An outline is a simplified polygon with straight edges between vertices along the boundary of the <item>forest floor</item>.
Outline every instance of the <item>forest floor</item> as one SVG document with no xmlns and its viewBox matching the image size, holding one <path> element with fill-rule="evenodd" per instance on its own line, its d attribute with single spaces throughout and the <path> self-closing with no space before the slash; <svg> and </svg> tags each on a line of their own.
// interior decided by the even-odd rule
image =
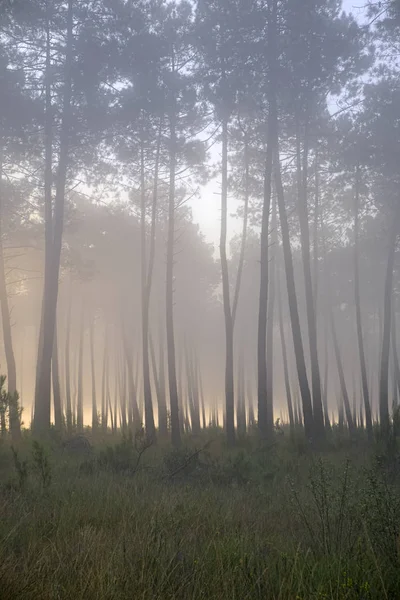
<svg viewBox="0 0 400 600">
<path fill-rule="evenodd" d="M 222 432 L 210 429 L 195 437 L 184 439 L 184 447 L 177 452 L 161 442 L 146 449 L 145 440 L 122 437 L 93 441 L 93 449 L 85 452 L 62 447 L 55 439 L 45 444 L 35 443 L 28 432 L 16 452 L 6 440 L 0 446 L 0 600 L 123 600 L 127 599 L 160 600 L 245 600 L 400 599 L 400 471 L 397 467 L 397 452 L 382 453 L 377 446 L 372 449 L 362 439 L 352 444 L 336 432 L 325 450 L 312 453 L 304 441 L 290 442 L 287 433 L 269 444 L 260 442 L 255 434 L 245 437 L 233 451 L 225 447 Z"/>
</svg>

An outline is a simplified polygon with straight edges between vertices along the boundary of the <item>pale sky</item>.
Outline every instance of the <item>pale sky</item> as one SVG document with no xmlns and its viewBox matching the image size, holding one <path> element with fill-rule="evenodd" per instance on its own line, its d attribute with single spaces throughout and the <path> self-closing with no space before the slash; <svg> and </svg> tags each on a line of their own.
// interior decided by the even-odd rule
<svg viewBox="0 0 400 600">
<path fill-rule="evenodd" d="M 205 186 L 202 189 L 199 197 L 194 198 L 191 204 L 194 221 L 200 225 L 201 230 L 205 236 L 207 241 L 214 243 L 216 251 L 218 247 L 220 230 L 220 178 L 211 181 Z M 356 17 L 361 18 L 364 12 L 367 0 L 343 0 L 343 9 L 347 12 L 352 12 Z M 239 219 L 235 218 L 229 218 L 229 230 L 228 234 L 230 238 L 241 230 L 241 223 Z M 229 202 L 228 213 L 234 215 L 241 201 L 235 198 L 232 193 L 228 197 Z M 217 150 L 212 157 L 215 163 L 220 157 Z"/>
</svg>

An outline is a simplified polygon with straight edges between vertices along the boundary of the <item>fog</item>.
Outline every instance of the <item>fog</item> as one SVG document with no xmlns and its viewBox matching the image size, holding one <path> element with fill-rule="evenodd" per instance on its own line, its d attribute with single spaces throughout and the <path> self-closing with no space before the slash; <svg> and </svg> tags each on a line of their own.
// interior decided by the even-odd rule
<svg viewBox="0 0 400 600">
<path fill-rule="evenodd" d="M 15 392 L 22 408 L 21 424 L 41 434 L 53 427 L 63 432 L 145 428 L 149 436 L 170 436 L 176 446 L 184 433 L 223 426 L 230 444 L 252 427 L 266 436 L 283 425 L 303 429 L 310 439 L 322 439 L 332 425 L 371 432 L 374 421 L 387 427 L 398 405 L 400 374 L 397 345 L 400 304 L 400 273 L 398 239 L 400 231 L 399 168 L 400 90 L 396 44 L 400 20 L 396 2 L 383 11 L 372 2 L 355 16 L 340 1 L 280 2 L 134 2 L 118 0 L 99 2 L 1 0 L 0 23 L 0 296 L 2 319 L 1 371 L 5 376 L 1 429 L 18 437 L 20 427 Z"/>
</svg>

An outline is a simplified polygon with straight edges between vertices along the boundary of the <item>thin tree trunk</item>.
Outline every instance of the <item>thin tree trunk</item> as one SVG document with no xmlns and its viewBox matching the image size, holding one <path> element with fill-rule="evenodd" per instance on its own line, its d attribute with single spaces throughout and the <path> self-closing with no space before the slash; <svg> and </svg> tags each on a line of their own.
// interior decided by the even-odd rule
<svg viewBox="0 0 400 600">
<path fill-rule="evenodd" d="M 127 368 L 128 386 L 129 402 L 132 408 L 133 424 L 135 431 L 141 427 L 142 421 L 137 402 L 136 388 L 132 370 L 133 370 L 133 354 L 132 349 L 128 341 L 124 326 L 123 327 L 122 336 L 124 352 L 126 363 Z"/>
<path fill-rule="evenodd" d="M 225 330 L 225 378 L 226 430 L 227 440 L 229 445 L 234 445 L 235 441 L 234 408 L 234 367 L 233 344 L 233 321 L 231 309 L 228 264 L 226 247 L 227 243 L 228 191 L 228 129 L 227 118 L 224 117 L 222 121 L 222 162 L 221 211 L 220 252 L 220 257 L 222 277 L 223 303 Z"/>
<path fill-rule="evenodd" d="M 236 319 L 238 305 L 241 288 L 241 284 L 244 264 L 247 241 L 248 219 L 248 215 L 250 191 L 249 158 L 248 142 L 246 136 L 244 153 L 245 165 L 245 189 L 244 196 L 243 219 L 240 251 L 237 275 L 232 306 L 232 321 L 234 326 Z"/>
<path fill-rule="evenodd" d="M 282 236 L 282 240 L 285 264 L 286 280 L 293 341 L 299 384 L 301 395 L 306 438 L 313 439 L 314 435 L 313 416 L 311 397 L 306 368 L 299 316 L 294 274 L 293 259 L 291 250 L 289 229 L 280 169 L 279 149 L 276 156 L 275 174 L 277 194 Z"/>
<path fill-rule="evenodd" d="M 318 266 L 319 254 L 318 226 L 319 222 L 319 193 L 320 189 L 319 168 L 319 161 L 318 142 L 316 142 L 315 157 L 315 192 L 314 215 L 314 224 L 313 247 L 313 290 L 316 319 L 318 319 L 318 311 L 317 307 L 318 301 L 318 274 L 319 270 Z"/>
<path fill-rule="evenodd" d="M 264 177 L 263 201 L 260 246 L 260 282 L 258 324 L 257 354 L 258 406 L 258 426 L 261 434 L 265 436 L 271 436 L 273 432 L 273 425 L 271 428 L 271 419 L 268 413 L 267 360 L 267 322 L 269 263 L 269 218 L 272 190 L 272 178 L 274 147 L 277 142 L 277 127 L 276 102 L 274 84 L 275 64 L 270 69 L 271 73 L 269 82 L 270 90 L 268 122 L 268 136 Z M 270 61 L 276 63 L 276 30 L 277 26 L 276 1 L 274 0 L 271 15 L 271 8 L 268 21 L 268 42 Z"/>
<path fill-rule="evenodd" d="M 72 293 L 70 288 L 68 303 L 68 306 L 66 328 L 65 353 L 65 379 L 66 401 L 66 413 L 67 433 L 69 436 L 72 432 L 72 413 L 71 390 L 70 356 L 70 346 L 71 324 L 72 298 Z"/>
<path fill-rule="evenodd" d="M 393 220 L 390 234 L 388 256 L 385 281 L 384 302 L 383 325 L 382 343 L 380 367 L 379 400 L 379 408 L 380 424 L 382 435 L 386 437 L 389 433 L 390 426 L 388 401 L 389 397 L 389 370 L 390 338 L 393 288 L 393 274 L 395 258 L 396 243 L 399 232 L 400 218 L 400 203 L 396 210 Z"/>
<path fill-rule="evenodd" d="M 157 370 L 157 364 L 153 342 L 151 334 L 149 339 L 150 343 L 150 353 L 152 362 L 154 382 L 156 389 L 158 408 L 158 427 L 160 436 L 165 437 L 168 431 L 167 414 L 165 386 L 164 361 L 164 354 L 163 343 L 161 339 L 159 339 L 159 358 L 158 373 Z"/>
<path fill-rule="evenodd" d="M 307 198 L 308 184 L 308 124 L 306 128 L 303 155 L 303 169 L 301 166 L 299 123 L 296 137 L 297 141 L 297 158 L 298 188 L 298 209 L 304 282 L 305 282 L 305 295 L 311 367 L 312 394 L 313 404 L 314 433 L 315 437 L 322 441 L 325 437 L 325 433 L 322 403 L 320 373 L 318 355 L 317 330 L 316 315 L 314 301 L 314 289 L 311 272 L 310 239 L 308 216 Z"/>
<path fill-rule="evenodd" d="M 54 333 L 54 343 L 52 361 L 52 373 L 53 393 L 54 415 L 55 429 L 60 432 L 62 431 L 63 427 L 63 419 L 61 397 L 61 389 L 59 373 L 58 343 L 58 327 L 56 322 Z"/>
<path fill-rule="evenodd" d="M 393 361 L 395 386 L 396 390 L 394 396 L 396 399 L 396 407 L 398 403 L 397 400 L 400 393 L 400 369 L 398 356 L 397 343 L 397 334 L 396 327 L 397 329 L 396 317 L 396 313 L 393 305 L 392 310 L 392 315 L 391 340 Z"/>
<path fill-rule="evenodd" d="M 181 435 L 179 421 L 179 404 L 177 384 L 175 339 L 174 326 L 174 258 L 175 232 L 175 189 L 176 167 L 176 148 L 177 144 L 176 133 L 176 112 L 177 112 L 175 95 L 173 92 L 173 99 L 169 121 L 170 137 L 169 191 L 168 214 L 167 262 L 166 269 L 166 323 L 167 345 L 168 378 L 169 384 L 171 427 L 171 438 L 172 444 L 176 447 L 181 446 Z M 172 73 L 175 73 L 175 58 L 173 54 L 172 59 Z"/>
<path fill-rule="evenodd" d="M 95 367 L 94 344 L 94 335 L 95 331 L 94 320 L 92 320 L 90 330 L 90 343 L 91 365 L 92 393 L 92 431 L 97 430 L 98 424 L 97 404 L 96 389 L 96 378 Z"/>
<path fill-rule="evenodd" d="M 329 364 L 328 334 L 327 327 L 326 325 L 325 330 L 324 340 L 325 350 L 324 360 L 325 358 L 324 372 L 323 395 L 324 417 L 325 423 L 325 427 L 327 431 L 331 431 L 331 425 L 329 417 L 328 402 L 328 398 Z"/>
<path fill-rule="evenodd" d="M 18 409 L 17 395 L 16 366 L 12 337 L 11 324 L 5 272 L 3 242 L 3 180 L 2 176 L 3 170 L 3 161 L 2 148 L 0 148 L 0 302 L 4 345 L 7 367 L 7 383 L 9 398 L 9 410 L 10 430 L 13 441 L 17 441 L 21 438 L 20 419 Z"/>
<path fill-rule="evenodd" d="M 102 395 L 101 404 L 101 425 L 103 432 L 107 432 L 108 422 L 107 400 L 106 387 L 106 382 L 108 366 L 108 329 L 106 324 L 104 339 L 104 352 L 103 356 L 102 377 L 101 391 Z"/>
<path fill-rule="evenodd" d="M 333 313 L 331 308 L 330 315 L 331 327 L 334 350 L 340 385 L 341 393 L 341 397 L 343 402 L 348 426 L 349 430 L 350 436 L 353 437 L 355 432 L 355 428 L 351 411 L 350 402 L 346 384 L 339 346 L 337 338 L 336 330 Z"/>
<path fill-rule="evenodd" d="M 277 217 L 276 198 L 274 198 L 272 206 L 271 231 L 272 247 L 270 253 L 270 271 L 268 297 L 267 322 L 267 412 L 267 420 L 268 432 L 272 434 L 274 427 L 274 390 L 273 383 L 274 379 L 273 375 L 274 371 L 274 335 L 275 301 L 276 264 L 276 257 L 278 241 L 277 232 Z"/>
<path fill-rule="evenodd" d="M 81 313 L 79 337 L 79 344 L 78 367 L 78 378 L 77 401 L 77 426 L 78 432 L 83 432 L 83 358 L 84 336 L 84 306 L 82 305 Z"/>
<path fill-rule="evenodd" d="M 51 163 L 52 145 L 51 135 L 52 125 L 50 80 L 51 74 L 49 32 L 48 37 L 46 64 L 46 88 L 45 159 L 45 205 L 46 209 L 45 228 L 45 273 L 43 303 L 43 339 L 38 380 L 35 392 L 35 404 L 34 427 L 37 432 L 42 432 L 48 430 L 50 426 L 51 366 L 58 295 L 60 262 L 63 232 L 65 195 L 69 148 L 69 138 L 71 107 L 72 84 L 73 48 L 73 0 L 68 0 L 67 11 L 66 53 L 63 104 L 60 137 L 60 146 L 54 209 L 54 221 L 52 217 L 52 204 L 51 191 L 52 169 Z M 49 19 L 46 26 L 49 28 Z"/>
<path fill-rule="evenodd" d="M 288 410 L 290 427 L 290 434 L 293 439 L 294 433 L 294 427 L 295 425 L 291 391 L 290 384 L 288 364 L 286 345 L 283 320 L 283 310 L 279 276 L 277 276 L 277 290 L 278 306 L 279 326 L 281 342 L 284 377 Z"/>
<path fill-rule="evenodd" d="M 373 433 L 368 381 L 364 346 L 363 335 L 361 310 L 360 287 L 359 258 L 359 210 L 360 200 L 359 196 L 360 174 L 360 167 L 357 165 L 354 200 L 354 291 L 356 318 L 357 337 L 361 375 L 366 424 L 368 440 L 371 442 L 373 438 Z"/>
<path fill-rule="evenodd" d="M 143 374 L 144 396 L 145 422 L 146 433 L 149 439 L 155 439 L 155 432 L 150 375 L 149 350 L 149 322 L 150 300 L 150 293 L 152 277 L 152 272 L 148 273 L 146 253 L 146 201 L 145 178 L 144 149 L 144 142 L 142 138 L 140 153 L 141 173 L 140 177 L 141 214 L 141 275 L 142 309 L 142 352 Z M 149 271 L 152 271 L 152 263 L 149 267 Z M 154 246 L 154 240 L 150 241 Z"/>
<path fill-rule="evenodd" d="M 196 361 L 197 377 L 199 393 L 200 403 L 202 415 L 202 419 L 203 429 L 206 429 L 207 426 L 206 419 L 205 402 L 203 384 L 202 375 L 201 371 L 199 367 L 199 363 L 198 358 Z"/>
</svg>

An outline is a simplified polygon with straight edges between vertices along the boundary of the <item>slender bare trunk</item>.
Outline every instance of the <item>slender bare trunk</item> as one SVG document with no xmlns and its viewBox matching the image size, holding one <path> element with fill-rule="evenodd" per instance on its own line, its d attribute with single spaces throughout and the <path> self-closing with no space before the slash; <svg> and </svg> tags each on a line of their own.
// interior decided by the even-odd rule
<svg viewBox="0 0 400 600">
<path fill-rule="evenodd" d="M 83 359 L 84 337 L 84 307 L 82 304 L 81 314 L 79 336 L 79 343 L 78 366 L 77 408 L 77 428 L 79 432 L 83 432 Z"/>
<path fill-rule="evenodd" d="M 298 202 L 298 214 L 299 218 L 301 246 L 306 305 L 309 344 L 310 352 L 314 431 L 315 437 L 320 440 L 324 439 L 325 433 L 322 403 L 320 373 L 318 355 L 317 328 L 316 315 L 314 297 L 314 289 L 311 270 L 310 235 L 309 228 L 307 199 L 308 193 L 308 124 L 306 124 L 304 140 L 303 157 L 303 166 L 301 163 L 301 153 L 300 142 L 299 123 L 297 123 L 298 130 L 296 135 L 297 145 Z"/>
<path fill-rule="evenodd" d="M 275 301 L 276 264 L 276 257 L 278 241 L 277 232 L 277 215 L 276 198 L 274 198 L 272 206 L 271 229 L 271 235 L 272 245 L 270 253 L 270 264 L 269 269 L 270 271 L 268 297 L 267 322 L 267 412 L 267 424 L 269 433 L 273 433 L 274 423 L 274 388 L 273 384 L 274 378 L 274 335 Z"/>
<path fill-rule="evenodd" d="M 258 426 L 261 434 L 265 436 L 272 435 L 271 419 L 268 413 L 267 362 L 267 319 L 268 297 L 269 259 L 269 218 L 272 190 L 273 157 L 278 138 L 277 133 L 277 122 L 275 88 L 276 60 L 277 10 L 276 0 L 269 4 L 268 31 L 268 47 L 271 64 L 269 85 L 270 89 L 268 123 L 268 133 L 264 180 L 263 201 L 260 246 L 260 284 L 258 322 L 257 356 L 258 406 Z"/>
<path fill-rule="evenodd" d="M 160 436 L 165 437 L 168 431 L 167 416 L 165 385 L 164 362 L 164 355 L 163 340 L 159 338 L 159 364 L 157 370 L 157 363 L 153 341 L 151 335 L 149 339 L 150 343 L 150 352 L 152 364 L 154 382 L 156 389 L 158 408 L 158 427 Z"/>
<path fill-rule="evenodd" d="M 72 291 L 70 290 L 69 294 L 67 315 L 66 328 L 65 351 L 65 379 L 66 401 L 66 415 L 67 433 L 70 435 L 72 431 L 72 413 L 71 390 L 70 356 L 70 347 L 71 325 L 72 297 Z"/>
<path fill-rule="evenodd" d="M 383 436 L 388 436 L 390 427 L 388 398 L 389 394 L 388 390 L 389 384 L 389 370 L 390 338 L 393 288 L 393 274 L 395 258 L 396 243 L 399 232 L 400 218 L 400 203 L 393 218 L 390 235 L 385 282 L 384 299 L 383 328 L 380 368 L 379 399 L 379 407 L 380 425 Z"/>
<path fill-rule="evenodd" d="M 343 402 L 348 426 L 349 430 L 350 436 L 354 436 L 355 428 L 351 411 L 350 402 L 346 383 L 344 373 L 338 341 L 337 336 L 333 313 L 332 309 L 330 312 L 330 317 L 332 336 L 333 343 L 335 356 L 339 379 L 341 392 L 341 397 Z"/>
<path fill-rule="evenodd" d="M 287 402 L 290 427 L 290 434 L 293 439 L 295 425 L 291 390 L 290 385 L 288 362 L 284 329 L 283 316 L 283 310 L 279 276 L 277 276 L 277 292 L 278 304 L 279 326 L 282 351 L 282 360 L 283 364 L 284 378 Z"/>
<path fill-rule="evenodd" d="M 394 373 L 394 386 L 395 384 L 394 398 L 396 398 L 396 407 L 399 393 L 400 395 L 400 368 L 398 355 L 397 344 L 397 333 L 396 329 L 397 325 L 396 320 L 396 313 L 393 305 L 392 310 L 392 316 L 391 339 L 392 350 Z"/>
<path fill-rule="evenodd" d="M 9 409 L 10 430 L 13 441 L 19 440 L 21 436 L 20 421 L 18 410 L 17 396 L 16 365 L 13 346 L 11 324 L 5 272 L 3 242 L 3 180 L 2 176 L 3 170 L 3 162 L 2 149 L 0 146 L 0 302 L 4 345 L 7 367 L 7 384 L 10 404 Z"/>
<path fill-rule="evenodd" d="M 176 115 L 177 111 L 175 94 L 173 92 L 173 99 L 169 121 L 170 144 L 169 187 L 168 218 L 167 256 L 166 275 L 166 320 L 168 374 L 170 402 L 171 428 L 171 438 L 172 444 L 176 447 L 181 446 L 181 435 L 179 421 L 179 404 L 177 384 L 176 363 L 175 335 L 174 330 L 174 256 L 175 234 L 175 189 L 176 167 L 176 148 L 177 144 L 176 133 Z M 172 60 L 172 72 L 175 73 L 175 59 L 173 55 Z"/>
<path fill-rule="evenodd" d="M 359 258 L 359 252 L 358 248 L 359 242 L 359 210 L 360 200 L 359 196 L 360 176 L 360 167 L 357 165 L 354 200 L 354 291 L 356 318 L 356 323 L 359 357 L 361 372 L 361 376 L 363 395 L 367 433 L 369 441 L 372 441 L 373 437 L 372 419 L 371 412 L 367 372 L 364 346 L 363 335 L 361 310 L 360 287 Z"/>
<path fill-rule="evenodd" d="M 94 320 L 92 320 L 90 328 L 90 344 L 91 366 L 92 394 L 92 431 L 97 430 L 98 424 L 97 404 L 96 389 L 96 384 L 95 361 L 94 343 L 95 327 Z"/>
<path fill-rule="evenodd" d="M 152 272 L 148 272 L 146 253 L 146 201 L 145 178 L 144 143 L 142 136 L 140 153 L 141 173 L 140 177 L 141 214 L 141 281 L 142 303 L 142 352 L 143 374 L 144 398 L 145 422 L 146 432 L 149 439 L 155 439 L 155 428 L 153 411 L 152 394 L 150 376 L 149 347 L 149 325 L 150 295 L 152 276 Z M 152 271 L 152 263 L 149 267 L 149 271 Z"/>
<path fill-rule="evenodd" d="M 225 380 L 226 428 L 227 440 L 229 445 L 234 445 L 235 441 L 234 408 L 234 380 L 233 331 L 233 321 L 231 309 L 228 265 L 227 254 L 227 229 L 228 207 L 228 127 L 227 118 L 224 117 L 222 121 L 222 166 L 221 173 L 222 177 L 221 196 L 221 220 L 220 243 L 220 257 L 222 277 L 223 303 L 225 330 Z"/>
<path fill-rule="evenodd" d="M 51 180 L 52 176 L 51 157 L 52 148 L 51 135 L 52 123 L 50 89 L 50 49 L 48 44 L 46 63 L 46 112 L 45 151 L 46 155 L 45 194 L 46 217 L 45 222 L 45 274 L 43 304 L 43 340 L 38 380 L 35 392 L 35 408 L 34 425 L 37 432 L 49 430 L 50 424 L 51 368 L 59 284 L 58 284 L 63 233 L 65 193 L 68 163 L 72 88 L 73 45 L 73 0 L 68 0 L 67 9 L 66 53 L 63 103 L 60 136 L 60 146 L 53 220 L 52 215 Z"/>
<path fill-rule="evenodd" d="M 293 341 L 297 370 L 299 385 L 301 394 L 305 431 L 307 439 L 312 439 L 314 435 L 313 416 L 311 397 L 307 374 L 298 308 L 294 274 L 293 259 L 291 250 L 289 229 L 280 169 L 279 150 L 276 157 L 275 174 L 278 203 L 281 227 L 287 289 Z"/>
<path fill-rule="evenodd" d="M 52 361 L 52 372 L 53 394 L 54 416 L 55 427 L 57 431 L 62 431 L 63 427 L 63 416 L 62 412 L 61 391 L 59 372 L 58 342 L 58 327 L 56 322 L 54 333 L 54 343 Z"/>
</svg>

